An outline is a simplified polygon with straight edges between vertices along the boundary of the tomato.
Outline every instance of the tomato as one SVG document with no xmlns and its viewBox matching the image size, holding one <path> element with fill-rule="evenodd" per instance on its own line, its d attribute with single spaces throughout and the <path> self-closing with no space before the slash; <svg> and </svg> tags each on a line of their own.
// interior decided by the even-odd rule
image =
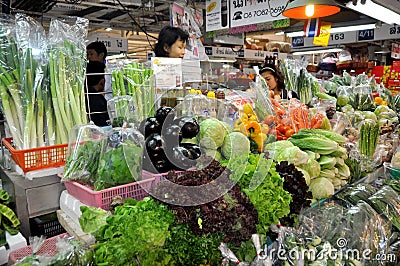
<svg viewBox="0 0 400 266">
<path fill-rule="evenodd" d="M 291 130 L 291 127 L 286 125 L 283 127 L 283 132 L 281 132 L 286 134 L 287 131 Z"/>
<path fill-rule="evenodd" d="M 280 132 L 280 133 L 284 133 L 285 131 L 285 126 L 281 124 L 280 124 L 276 126 L 276 130 Z"/>
<path fill-rule="evenodd" d="M 285 135 L 288 139 L 290 137 L 295 133 L 293 129 L 290 128 L 290 129 L 285 132 Z"/>
</svg>

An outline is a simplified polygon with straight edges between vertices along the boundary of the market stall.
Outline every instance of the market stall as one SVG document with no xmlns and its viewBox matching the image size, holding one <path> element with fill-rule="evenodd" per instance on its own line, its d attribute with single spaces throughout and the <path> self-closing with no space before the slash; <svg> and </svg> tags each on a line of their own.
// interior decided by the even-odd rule
<svg viewBox="0 0 400 266">
<path fill-rule="evenodd" d="M 28 219 L 57 210 L 58 220 L 67 232 L 55 237 L 36 237 L 24 248 L 10 252 L 9 263 L 19 265 L 307 265 L 398 265 L 400 218 L 398 128 L 398 98 L 374 78 L 364 74 L 353 76 L 346 72 L 326 80 L 317 79 L 307 71 L 307 64 L 301 61 L 286 59 L 277 62 L 285 78 L 286 89 L 297 94 L 298 98 L 282 99 L 271 95 L 267 82 L 259 75 L 243 89 L 196 85 L 182 86 L 181 75 L 176 74 L 177 62 L 173 67 L 166 65 L 159 71 L 161 60 L 153 59 L 153 64 L 139 62 L 125 62 L 110 70 L 113 83 L 113 97 L 108 103 L 110 127 L 99 127 L 86 121 L 90 116 L 84 107 L 84 58 L 82 41 L 86 31 L 86 20 L 78 20 L 70 25 L 56 20 L 51 24 L 49 40 L 41 36 L 42 29 L 29 16 L 17 15 L 14 20 L 0 21 L 9 30 L 2 32 L 0 46 L 3 55 L 13 60 L 10 65 L 0 56 L 0 84 L 2 104 L 11 137 L 3 139 L 3 150 L 8 153 L 19 174 L 3 169 L 5 190 L 13 182 L 16 216 L 1 205 L 2 225 L 11 234 L 33 235 Z M 28 45 L 19 30 L 31 29 L 38 40 Z M 34 45 L 44 47 L 40 58 L 30 50 Z M 15 119 L 18 112 L 25 119 Z"/>
</svg>

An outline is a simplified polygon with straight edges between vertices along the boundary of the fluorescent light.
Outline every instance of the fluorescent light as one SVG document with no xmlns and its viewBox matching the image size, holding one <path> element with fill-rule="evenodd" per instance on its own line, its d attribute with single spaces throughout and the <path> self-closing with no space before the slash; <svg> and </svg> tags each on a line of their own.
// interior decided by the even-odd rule
<svg viewBox="0 0 400 266">
<path fill-rule="evenodd" d="M 331 53 L 331 52 L 333 53 L 342 51 L 344 49 L 336 48 L 330 48 L 332 49 L 328 49 L 316 50 L 304 51 L 294 52 L 293 55 L 305 55 L 309 54 L 326 53 Z"/>
<path fill-rule="evenodd" d="M 353 4 L 353 1 L 349 1 L 346 5 L 346 7 L 354 10 L 358 12 L 366 15 L 381 21 L 388 24 L 398 24 L 400 20 L 400 14 L 396 13 L 389 9 L 375 3 L 370 0 L 366 0 L 364 4 L 359 3 L 356 5 Z"/>
<path fill-rule="evenodd" d="M 219 58 L 215 58 L 211 59 L 211 58 L 207 60 L 204 61 L 211 62 L 215 62 L 228 63 L 232 63 L 236 62 L 236 59 L 231 59 Z"/>
<path fill-rule="evenodd" d="M 109 28 L 105 28 L 105 31 L 112 31 L 112 28 L 108 27 Z"/>
<path fill-rule="evenodd" d="M 278 31 L 280 32 L 276 32 L 275 35 L 283 35 L 286 33 L 283 31 Z"/>
<path fill-rule="evenodd" d="M 360 30 L 375 29 L 376 27 L 375 23 L 371 24 L 368 24 L 352 26 L 343 27 L 339 27 L 331 28 L 330 33 L 338 33 L 343 32 L 356 31 Z"/>
<path fill-rule="evenodd" d="M 304 36 L 304 32 L 302 31 L 297 31 L 295 32 L 291 32 L 286 34 L 288 38 L 289 37 L 297 37 Z"/>
<path fill-rule="evenodd" d="M 350 26 L 340 27 L 331 28 L 329 33 L 336 33 L 353 31 L 371 29 L 373 29 L 377 26 L 374 24 L 366 24 L 362 25 Z M 304 32 L 302 31 L 295 31 L 297 32 L 293 32 L 287 33 L 287 37 L 295 37 L 304 36 Z"/>
</svg>

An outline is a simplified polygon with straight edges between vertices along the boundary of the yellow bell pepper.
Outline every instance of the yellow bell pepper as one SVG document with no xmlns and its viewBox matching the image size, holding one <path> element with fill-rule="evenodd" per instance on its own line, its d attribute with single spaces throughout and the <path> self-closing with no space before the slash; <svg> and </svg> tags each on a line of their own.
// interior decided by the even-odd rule
<svg viewBox="0 0 400 266">
<path fill-rule="evenodd" d="M 267 137 L 266 134 L 260 133 L 256 135 L 251 138 L 253 141 L 257 143 L 258 147 L 258 152 L 262 152 L 263 151 L 264 141 L 265 141 Z"/>
<path fill-rule="evenodd" d="M 252 108 L 251 104 L 247 103 L 243 105 L 243 112 L 246 114 L 254 114 L 253 108 Z"/>
<path fill-rule="evenodd" d="M 261 125 L 256 121 L 248 121 L 248 123 L 246 123 L 246 129 L 248 133 L 248 136 L 252 137 L 257 135 L 261 133 Z"/>
<path fill-rule="evenodd" d="M 261 132 L 264 134 L 268 134 L 268 133 L 270 129 L 268 125 L 266 124 L 261 124 Z"/>
<path fill-rule="evenodd" d="M 258 119 L 256 115 L 255 114 L 251 114 L 250 116 L 249 114 L 248 120 L 251 121 L 258 121 Z"/>
</svg>

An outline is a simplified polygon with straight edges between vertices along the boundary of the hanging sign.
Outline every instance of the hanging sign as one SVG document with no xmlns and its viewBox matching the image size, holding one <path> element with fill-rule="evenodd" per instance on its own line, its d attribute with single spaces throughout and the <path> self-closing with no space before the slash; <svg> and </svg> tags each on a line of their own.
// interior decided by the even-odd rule
<svg viewBox="0 0 400 266">
<path fill-rule="evenodd" d="M 113 53 L 120 53 L 127 52 L 128 50 L 128 41 L 126 38 L 120 37 L 113 37 L 103 34 L 93 34 L 88 36 L 88 44 L 92 42 L 97 41 L 101 42 L 106 46 L 108 54 Z"/>
<path fill-rule="evenodd" d="M 374 40 L 380 40 L 395 39 L 399 39 L 400 37 L 400 25 L 393 25 L 395 26 L 384 24 L 381 28 L 377 29 L 375 29 L 375 35 Z"/>
<path fill-rule="evenodd" d="M 229 28 L 229 7 L 228 0 L 206 0 L 206 32 L 218 30 L 225 29 Z"/>
<path fill-rule="evenodd" d="M 400 59 L 400 44 L 394 43 L 392 43 L 391 56 L 392 58 L 396 59 Z"/>
<path fill-rule="evenodd" d="M 230 0 L 230 26 L 233 27 L 259 23 L 277 20 L 283 19 L 287 18 L 282 15 L 282 13 L 286 8 L 290 0 L 261 0 L 257 1 L 251 0 Z"/>
<path fill-rule="evenodd" d="M 374 34 L 375 30 L 373 29 L 369 29 L 365 30 L 359 30 L 357 36 L 357 40 L 360 41 L 369 41 L 374 40 Z"/>
</svg>

